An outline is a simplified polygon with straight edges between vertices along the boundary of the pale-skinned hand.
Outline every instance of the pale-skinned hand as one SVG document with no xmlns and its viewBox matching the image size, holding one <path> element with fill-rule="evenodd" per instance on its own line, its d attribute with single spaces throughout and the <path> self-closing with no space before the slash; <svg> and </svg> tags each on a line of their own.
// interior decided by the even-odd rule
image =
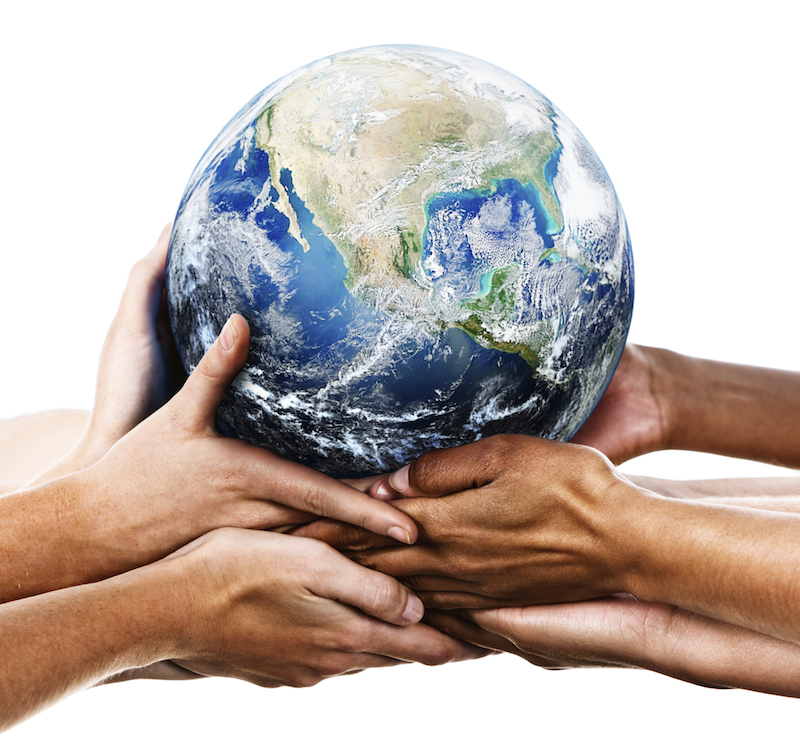
<svg viewBox="0 0 800 756">
<path fill-rule="evenodd" d="M 393 506 L 319 472 L 242 441 L 221 436 L 214 425 L 218 403 L 246 361 L 249 347 L 249 326 L 243 317 L 234 314 L 180 391 L 169 402 L 120 439 L 98 462 L 83 470 L 30 489 L 3 497 L 0 515 L 5 523 L 2 537 L 3 562 L 0 566 L 0 601 L 7 601 L 111 576 L 161 558 L 203 534 L 222 527 L 269 529 L 309 522 L 320 517 L 331 517 L 410 544 L 417 538 L 415 522 Z M 24 521 L 17 515 L 24 508 Z"/>
<path fill-rule="evenodd" d="M 329 677 L 408 662 L 432 665 L 483 656 L 490 653 L 419 623 L 423 610 L 421 601 L 396 580 L 358 566 L 324 544 L 270 532 L 226 528 L 206 534 L 167 558 L 104 580 L 48 592 L 0 606 L 0 680 L 0 731 L 69 695 L 104 680 L 128 678 L 133 669 L 173 679 L 180 674 L 220 675 L 242 679 L 263 686 L 309 686 Z M 177 658 L 184 667 L 163 661 Z"/>
<path fill-rule="evenodd" d="M 27 488 L 85 468 L 98 460 L 122 437 L 171 398 L 181 386 L 186 377 L 175 347 L 169 323 L 164 293 L 165 264 L 171 227 L 171 223 L 163 229 L 153 249 L 132 267 L 116 314 L 107 334 L 99 359 L 94 405 L 81 435 L 67 455 L 29 481 Z"/>
</svg>

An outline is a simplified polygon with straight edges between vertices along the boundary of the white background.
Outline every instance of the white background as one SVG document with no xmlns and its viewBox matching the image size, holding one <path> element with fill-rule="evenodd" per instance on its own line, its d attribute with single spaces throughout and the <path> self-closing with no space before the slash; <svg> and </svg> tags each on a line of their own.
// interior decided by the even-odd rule
<svg viewBox="0 0 800 756">
<path fill-rule="evenodd" d="M 637 281 L 632 340 L 717 359 L 799 369 L 797 335 L 798 75 L 800 59 L 790 3 L 692 2 L 490 2 L 411 0 L 404 2 L 149 2 L 132 5 L 94 2 L 34 2 L 6 4 L 1 16 L 0 315 L 2 329 L 0 418 L 57 407 L 90 407 L 97 354 L 130 265 L 146 252 L 176 209 L 185 183 L 209 141 L 243 103 L 277 77 L 328 53 L 386 42 L 424 44 L 459 50 L 508 69 L 548 95 L 587 136 L 611 175 L 627 215 L 633 241 Z M 795 753 L 800 702 L 745 692 L 705 690 L 643 672 L 598 670 L 546 673 L 512 657 L 432 669 L 411 667 L 368 672 L 306 690 L 264 690 L 236 681 L 212 680 L 193 683 L 133 682 L 81 693 L 0 737 L 2 754 L 86 753 L 344 753 L 606 753 Z M 760 466 L 673 451 L 639 459 L 624 469 L 679 478 L 771 474 Z"/>
</svg>

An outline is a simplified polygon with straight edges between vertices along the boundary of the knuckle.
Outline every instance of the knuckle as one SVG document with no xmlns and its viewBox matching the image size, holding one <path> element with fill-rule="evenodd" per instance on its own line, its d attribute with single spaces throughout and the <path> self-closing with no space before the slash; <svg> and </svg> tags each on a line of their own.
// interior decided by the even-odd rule
<svg viewBox="0 0 800 756">
<path fill-rule="evenodd" d="M 482 448 L 481 462 L 484 472 L 492 471 L 506 468 L 512 460 L 514 460 L 520 452 L 521 446 L 519 438 L 513 435 L 496 435 L 488 438 L 481 442 Z"/>
<path fill-rule="evenodd" d="M 365 597 L 368 603 L 373 609 L 376 616 L 386 617 L 402 612 L 406 602 L 406 590 L 396 581 L 384 576 L 380 573 L 370 575 L 365 587 Z"/>
<path fill-rule="evenodd" d="M 340 558 L 328 543 L 312 538 L 305 538 L 301 539 L 296 539 L 295 547 L 300 550 L 304 558 L 304 563 L 306 567 L 313 576 L 318 579 L 329 576 L 331 569 L 331 564 L 330 559 L 331 555 L 335 555 Z"/>
<path fill-rule="evenodd" d="M 425 491 L 428 487 L 427 482 L 438 480 L 447 469 L 447 450 L 433 450 L 427 452 L 411 463 L 410 472 L 410 480 L 412 480 L 417 488 Z"/>
<path fill-rule="evenodd" d="M 445 639 L 441 638 L 430 642 L 425 650 L 425 659 L 422 660 L 422 663 L 429 666 L 436 666 L 445 664 L 450 662 L 456 657 L 452 649 Z"/>
<path fill-rule="evenodd" d="M 137 260 L 132 266 L 128 274 L 127 281 L 129 285 L 149 277 L 151 268 L 147 257 L 144 257 Z"/>
<path fill-rule="evenodd" d="M 315 686 L 325 678 L 315 670 L 309 669 L 297 673 L 289 684 L 289 687 L 300 688 L 306 688 Z"/>
<path fill-rule="evenodd" d="M 352 654 L 361 653 L 363 650 L 363 644 L 360 632 L 353 632 L 351 633 L 342 633 L 337 639 L 337 645 L 340 651 L 346 654 Z"/>
<path fill-rule="evenodd" d="M 216 380 L 221 369 L 222 364 L 219 355 L 215 342 L 206 352 L 197 365 L 191 376 L 196 376 L 196 380 L 200 379 L 204 381 L 212 381 Z"/>
<path fill-rule="evenodd" d="M 370 547 L 370 541 L 373 537 L 373 534 L 361 528 L 344 524 L 339 524 L 338 531 L 339 541 L 346 550 L 356 550 L 365 549 Z"/>
<path fill-rule="evenodd" d="M 314 665 L 318 679 L 323 679 L 338 676 L 347 671 L 349 667 L 337 658 L 331 655 L 322 655 Z"/>
<path fill-rule="evenodd" d="M 331 500 L 329 494 L 314 483 L 298 483 L 294 498 L 294 506 L 305 511 L 320 515 L 322 517 L 326 517 L 330 514 L 331 506 Z"/>
<path fill-rule="evenodd" d="M 347 555 L 350 559 L 361 566 L 371 570 L 377 570 L 377 557 L 374 553 L 359 551 L 355 551 Z"/>
</svg>

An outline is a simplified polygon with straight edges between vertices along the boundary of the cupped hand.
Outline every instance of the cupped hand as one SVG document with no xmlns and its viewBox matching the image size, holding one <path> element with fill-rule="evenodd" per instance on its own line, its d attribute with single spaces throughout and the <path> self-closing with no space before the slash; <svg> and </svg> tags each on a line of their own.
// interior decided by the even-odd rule
<svg viewBox="0 0 800 756">
<path fill-rule="evenodd" d="M 313 685 L 325 678 L 412 661 L 430 665 L 484 656 L 487 651 L 449 637 L 419 621 L 424 611 L 421 601 L 397 581 L 385 575 L 360 567 L 320 542 L 273 533 L 226 529 L 206 535 L 163 561 L 173 563 L 192 598 L 192 619 L 175 657 L 178 664 L 198 674 L 235 677 L 266 687 Z"/>
<path fill-rule="evenodd" d="M 573 442 L 593 447 L 605 454 L 615 465 L 642 454 L 666 448 L 668 439 L 670 419 L 666 397 L 660 387 L 666 373 L 666 352 L 630 344 L 625 347 L 622 357 L 610 384 L 594 411 L 573 438 Z"/>
<path fill-rule="evenodd" d="M 665 604 L 642 602 L 629 595 L 618 595 L 580 602 L 558 605 L 469 610 L 455 614 L 431 611 L 425 621 L 449 635 L 486 648 L 515 654 L 535 665 L 550 669 L 585 667 L 622 667 L 646 669 L 704 686 L 741 688 L 788 696 L 800 696 L 800 646 Z"/>
<path fill-rule="evenodd" d="M 186 377 L 171 334 L 164 293 L 165 266 L 171 227 L 171 223 L 163 229 L 153 249 L 132 267 L 116 314 L 107 333 L 99 360 L 94 405 L 86 425 L 76 444 L 65 457 L 30 481 L 28 487 L 86 468 L 98 460 L 122 437 L 169 400 L 179 389 Z"/>
<path fill-rule="evenodd" d="M 374 482 L 371 491 L 377 497 L 390 500 L 418 524 L 420 535 L 414 547 L 403 547 L 341 523 L 320 520 L 297 530 L 294 534 L 322 539 L 363 565 L 394 575 L 420 594 L 426 606 L 445 609 L 560 602 L 604 595 L 625 589 L 624 529 L 616 525 L 624 519 L 623 510 L 641 491 L 616 474 L 608 460 L 594 450 L 579 445 L 551 442 L 525 436 L 496 436 L 459 448 L 430 452 L 388 478 Z"/>
<path fill-rule="evenodd" d="M 116 315 L 110 327 L 101 353 L 97 377 L 95 401 L 88 426 L 86 444 L 98 459 L 118 440 L 170 399 L 186 378 L 171 335 L 164 294 L 165 265 L 171 228 L 171 223 L 163 229 L 153 249 L 132 268 Z"/>
</svg>

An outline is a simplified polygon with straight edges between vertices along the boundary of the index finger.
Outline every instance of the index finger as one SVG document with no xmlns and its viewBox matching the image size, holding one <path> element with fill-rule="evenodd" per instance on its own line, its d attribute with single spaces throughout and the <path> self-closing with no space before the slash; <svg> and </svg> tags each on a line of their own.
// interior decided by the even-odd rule
<svg viewBox="0 0 800 756">
<path fill-rule="evenodd" d="M 267 464 L 260 466 L 262 473 L 258 480 L 262 498 L 319 516 L 356 526 L 379 536 L 385 536 L 404 544 L 414 543 L 418 536 L 418 529 L 411 517 L 388 503 L 376 500 L 365 493 L 302 464 L 283 459 L 267 451 L 253 447 L 253 451 Z"/>
</svg>

